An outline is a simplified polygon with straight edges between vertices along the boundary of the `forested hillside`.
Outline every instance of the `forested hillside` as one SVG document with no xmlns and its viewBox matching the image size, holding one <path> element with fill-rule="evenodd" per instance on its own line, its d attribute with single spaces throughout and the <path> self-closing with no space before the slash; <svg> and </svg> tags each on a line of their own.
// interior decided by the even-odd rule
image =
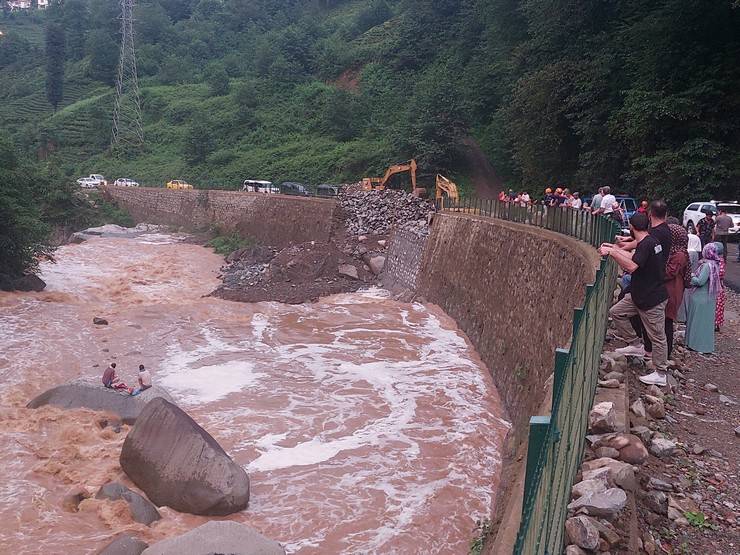
<svg viewBox="0 0 740 555">
<path fill-rule="evenodd" d="M 113 84 L 118 52 L 118 4 L 113 0 L 67 0 L 43 13 L 0 15 L 0 126 L 24 153 L 68 179 L 95 171 L 160 185 L 169 178 L 185 178 L 200 186 L 236 187 L 243 178 L 306 180 L 312 182 L 354 179 L 381 171 L 388 164 L 415 156 L 426 174 L 441 170 L 464 182 L 463 139 L 474 137 L 508 185 L 536 191 L 554 183 L 589 192 L 602 183 L 639 195 L 662 195 L 677 209 L 689 198 L 737 196 L 740 170 L 740 4 L 732 0 L 593 0 L 547 2 L 524 0 L 140 0 L 136 9 L 137 55 L 143 97 L 145 148 L 122 158 L 109 155 Z M 64 70 L 61 85 L 50 83 L 61 66 Z"/>
</svg>

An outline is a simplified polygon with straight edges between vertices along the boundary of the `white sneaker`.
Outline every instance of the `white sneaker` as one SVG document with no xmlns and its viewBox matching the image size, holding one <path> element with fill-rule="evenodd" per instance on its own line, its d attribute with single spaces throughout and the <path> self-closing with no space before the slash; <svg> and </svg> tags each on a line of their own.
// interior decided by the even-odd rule
<svg viewBox="0 0 740 555">
<path fill-rule="evenodd" d="M 655 371 L 655 372 L 638 378 L 641 382 L 647 385 L 656 385 L 660 387 L 667 385 L 667 381 L 665 373 Z"/>
<path fill-rule="evenodd" d="M 628 346 L 615 349 L 615 352 L 627 356 L 631 356 L 644 357 L 646 353 L 645 354 L 644 346 L 640 345 L 628 345 Z"/>
</svg>

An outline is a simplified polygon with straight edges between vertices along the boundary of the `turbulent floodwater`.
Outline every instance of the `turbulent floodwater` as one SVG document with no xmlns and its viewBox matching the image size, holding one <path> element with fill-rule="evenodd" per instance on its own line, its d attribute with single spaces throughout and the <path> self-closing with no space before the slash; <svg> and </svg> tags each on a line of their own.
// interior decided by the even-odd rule
<svg viewBox="0 0 740 555">
<path fill-rule="evenodd" d="M 433 306 L 397 303 L 381 290 L 334 296 L 312 305 L 243 304 L 202 297 L 214 288 L 221 259 L 202 247 L 180 243 L 172 236 L 151 234 L 130 238 L 98 238 L 59 249 L 56 264 L 43 264 L 43 277 L 49 285 L 44 293 L 0 294 L 0 464 L 0 553 L 94 553 L 121 530 L 130 530 L 150 543 L 185 531 L 208 520 L 162 508 L 163 519 L 149 528 L 132 522 L 124 502 L 83 500 L 78 513 L 63 509 L 63 497 L 72 487 L 83 486 L 93 493 L 108 480 L 120 480 L 133 488 L 117 464 L 126 426 L 120 434 L 98 425 L 101 415 L 84 410 L 24 409 L 28 400 L 45 389 L 79 376 L 98 376 L 109 361 L 116 361 L 124 379 L 133 383 L 139 362 L 151 369 L 155 381 L 169 389 L 177 402 L 251 474 L 250 508 L 228 518 L 249 524 L 285 545 L 288 553 L 445 553 L 467 553 L 478 520 L 490 515 L 501 463 L 500 452 L 507 425 L 488 373 L 454 322 Z M 107 317 L 110 326 L 92 326 L 93 316 Z"/>
</svg>

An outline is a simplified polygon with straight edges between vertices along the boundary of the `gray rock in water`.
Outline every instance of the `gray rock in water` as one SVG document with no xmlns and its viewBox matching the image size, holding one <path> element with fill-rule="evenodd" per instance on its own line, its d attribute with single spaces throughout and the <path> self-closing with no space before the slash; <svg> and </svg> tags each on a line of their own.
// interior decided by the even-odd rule
<svg viewBox="0 0 740 555">
<path fill-rule="evenodd" d="M 15 290 L 26 292 L 32 291 L 37 292 L 43 291 L 47 284 L 37 276 L 32 274 L 28 274 L 16 279 L 13 285 Z"/>
<path fill-rule="evenodd" d="M 145 498 L 119 483 L 115 482 L 111 482 L 101 487 L 96 495 L 96 499 L 107 499 L 113 501 L 123 499 L 128 503 L 132 516 L 135 521 L 146 525 L 150 525 L 162 517 L 155 506 Z"/>
<path fill-rule="evenodd" d="M 98 553 L 98 555 L 140 555 L 147 549 L 148 544 L 141 540 L 127 534 L 122 534 L 115 539 Z"/>
<path fill-rule="evenodd" d="M 109 323 L 106 319 L 98 317 L 94 317 L 93 320 L 93 324 L 96 325 L 108 325 Z"/>
<path fill-rule="evenodd" d="M 180 536 L 158 542 L 144 551 L 142 555 L 208 555 L 217 554 L 240 555 L 285 555 L 285 551 L 278 542 L 268 539 L 249 526 L 230 521 L 211 521 Z"/>
<path fill-rule="evenodd" d="M 126 392 L 121 392 L 103 387 L 102 383 L 85 380 L 77 380 L 53 388 L 41 394 L 28 403 L 27 408 L 37 408 L 47 405 L 55 406 L 66 409 L 86 408 L 91 410 L 111 412 L 119 416 L 124 423 L 133 424 L 140 413 L 148 402 L 155 398 L 160 397 L 172 402 L 172 400 L 168 392 L 163 388 L 156 385 L 133 397 Z"/>
<path fill-rule="evenodd" d="M 129 478 L 158 506 L 168 506 L 178 511 L 202 515 L 226 515 L 245 509 L 249 500 L 249 479 L 247 473 L 228 456 L 215 439 L 196 423 L 183 411 L 173 404 L 160 397 L 152 401 L 145 407 L 124 442 L 120 457 L 120 465 Z"/>
</svg>

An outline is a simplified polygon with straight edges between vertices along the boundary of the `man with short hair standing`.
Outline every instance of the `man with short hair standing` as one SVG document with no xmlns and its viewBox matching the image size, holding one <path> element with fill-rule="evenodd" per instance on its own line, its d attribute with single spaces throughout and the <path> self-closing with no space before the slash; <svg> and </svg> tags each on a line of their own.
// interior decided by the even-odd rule
<svg viewBox="0 0 740 555">
<path fill-rule="evenodd" d="M 703 219 L 698 222 L 697 227 L 698 234 L 703 248 L 707 244 L 714 241 L 716 223 L 713 217 L 713 213 L 708 211 Z"/>
<path fill-rule="evenodd" d="M 734 223 L 731 217 L 727 215 L 726 211 L 722 209 L 719 209 L 719 214 L 716 220 L 715 235 L 717 241 L 721 242 L 724 248 L 723 257 L 725 261 L 727 260 L 728 248 L 727 240 L 728 241 L 729 230 L 734 227 Z"/>
<path fill-rule="evenodd" d="M 607 215 L 611 214 L 614 210 L 613 206 L 616 201 L 616 197 L 610 193 L 610 187 L 606 186 L 607 187 L 603 187 L 603 196 L 601 202 L 601 208 L 600 212 Z"/>
<path fill-rule="evenodd" d="M 664 281 L 665 261 L 661 245 L 657 239 L 648 233 L 649 223 L 647 214 L 636 213 L 629 224 L 637 244 L 634 251 L 630 253 L 610 243 L 604 243 L 599 249 L 600 255 L 613 257 L 621 268 L 632 275 L 630 288 L 631 292 L 625 295 L 619 302 L 612 306 L 609 312 L 619 337 L 629 344 L 637 338 L 629 321 L 632 316 L 639 315 L 645 332 L 653 344 L 652 360 L 655 370 L 650 374 L 639 378 L 642 383 L 666 386 L 667 350 L 667 342 L 665 332 L 665 312 L 668 296 Z"/>
<path fill-rule="evenodd" d="M 593 198 L 591 204 L 592 212 L 596 213 L 600 209 L 603 196 L 603 187 L 599 187 L 597 194 Z"/>
</svg>

